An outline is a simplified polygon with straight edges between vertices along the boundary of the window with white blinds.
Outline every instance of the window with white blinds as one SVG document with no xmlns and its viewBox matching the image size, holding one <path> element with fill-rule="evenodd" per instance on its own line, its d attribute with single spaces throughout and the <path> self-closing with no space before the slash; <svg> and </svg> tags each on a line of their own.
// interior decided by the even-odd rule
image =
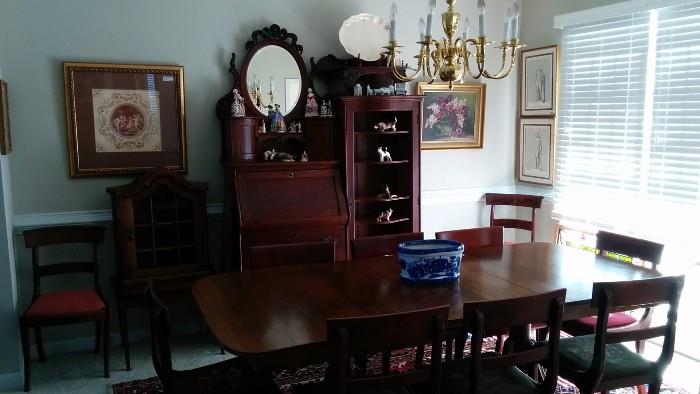
<svg viewBox="0 0 700 394">
<path fill-rule="evenodd" d="M 700 81 L 700 2 L 627 15 L 594 23 L 566 28 L 563 35 L 560 79 L 560 110 L 558 126 L 557 172 L 554 216 L 564 221 L 577 222 L 596 228 L 605 228 L 661 240 L 671 237 L 678 242 L 678 232 L 697 234 L 697 221 L 684 230 L 681 226 L 693 215 L 700 219 Z"/>
</svg>

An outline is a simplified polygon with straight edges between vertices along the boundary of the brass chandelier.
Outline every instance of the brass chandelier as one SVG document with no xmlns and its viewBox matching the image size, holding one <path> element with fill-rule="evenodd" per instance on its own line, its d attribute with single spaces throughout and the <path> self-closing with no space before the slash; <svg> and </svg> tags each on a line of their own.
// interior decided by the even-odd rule
<svg viewBox="0 0 700 394">
<path fill-rule="evenodd" d="M 468 39 L 469 17 L 465 18 L 462 37 L 456 37 L 461 16 L 454 8 L 455 0 L 446 0 L 448 8 L 442 15 L 442 24 L 446 37 L 441 40 L 432 39 L 432 22 L 437 0 L 429 0 L 427 23 L 421 18 L 419 22 L 420 38 L 420 49 L 418 55 L 414 56 L 417 60 L 418 64 L 413 75 L 408 75 L 406 64 L 402 61 L 397 65 L 397 56 L 400 52 L 396 37 L 397 6 L 394 2 L 391 7 L 390 40 L 385 53 L 389 59 L 389 66 L 395 79 L 404 82 L 414 81 L 420 74 L 432 84 L 437 76 L 443 81 L 449 82 L 450 90 L 454 82 L 462 82 L 466 76 L 476 79 L 483 77 L 490 79 L 502 79 L 508 76 L 514 68 L 517 50 L 522 47 L 518 39 L 520 15 L 517 1 L 505 12 L 503 40 L 498 48 L 501 52 L 501 67 L 497 73 L 491 73 L 485 69 L 485 48 L 491 44 L 485 35 L 485 27 L 486 9 L 485 0 L 478 0 L 478 37 Z M 476 69 L 472 69 L 470 57 L 475 57 Z"/>
</svg>

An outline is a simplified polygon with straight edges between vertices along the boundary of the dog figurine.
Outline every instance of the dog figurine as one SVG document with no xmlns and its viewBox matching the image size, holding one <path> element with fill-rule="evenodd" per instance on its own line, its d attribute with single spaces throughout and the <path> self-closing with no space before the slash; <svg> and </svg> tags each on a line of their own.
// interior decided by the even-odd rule
<svg viewBox="0 0 700 394">
<path fill-rule="evenodd" d="M 377 151 L 379 155 L 379 161 L 382 162 L 392 162 L 392 159 L 390 154 L 387 149 L 387 147 L 381 148 L 383 147 L 378 147 Z"/>
<path fill-rule="evenodd" d="M 393 209 L 389 208 L 389 209 L 380 213 L 376 220 L 378 221 L 376 222 L 386 222 L 390 221 L 390 218 L 393 213 Z"/>
<path fill-rule="evenodd" d="M 380 122 L 376 124 L 372 127 L 376 130 L 380 132 L 391 131 L 396 131 L 397 123 L 397 118 L 395 117 L 393 122 Z"/>
</svg>

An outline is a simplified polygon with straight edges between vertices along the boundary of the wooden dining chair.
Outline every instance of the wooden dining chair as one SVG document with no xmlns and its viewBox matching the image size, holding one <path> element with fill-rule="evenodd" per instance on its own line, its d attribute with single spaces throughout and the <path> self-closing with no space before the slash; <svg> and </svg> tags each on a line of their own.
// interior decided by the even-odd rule
<svg viewBox="0 0 700 394">
<path fill-rule="evenodd" d="M 499 246 L 503 246 L 503 227 L 498 226 L 494 227 L 485 227 L 436 232 L 435 235 L 436 239 L 454 240 L 463 243 L 465 248 L 464 254 L 478 254 L 478 248 Z M 465 339 L 460 329 L 456 332 L 450 332 L 447 334 L 446 353 L 447 360 L 451 360 L 453 356 L 453 340 L 454 342 L 454 358 L 461 358 L 463 354 L 465 346 Z M 496 349 L 500 349 L 503 343 L 504 333 L 497 335 Z"/>
<path fill-rule="evenodd" d="M 153 282 L 150 282 L 145 291 L 145 301 L 149 316 L 151 327 L 151 344 L 153 365 L 160 380 L 165 394 L 188 394 L 192 393 L 213 394 L 233 393 L 238 394 L 260 393 L 281 394 L 275 383 L 270 379 L 256 373 L 244 358 L 238 357 L 190 370 L 174 370 L 172 364 L 172 357 L 170 345 L 171 328 L 168 317 L 168 309 L 158 298 L 153 288 Z"/>
<path fill-rule="evenodd" d="M 475 228 L 456 230 L 436 232 L 434 236 L 438 239 L 442 239 L 458 241 L 465 245 L 465 253 L 469 253 L 469 249 L 476 248 L 503 245 L 503 227 L 499 226 L 495 226 L 493 227 L 489 227 Z"/>
<path fill-rule="evenodd" d="M 557 388 L 560 331 L 566 290 L 560 289 L 551 292 L 518 298 L 464 303 L 463 308 L 463 329 L 471 335 L 471 354 L 469 358 L 455 360 L 444 364 L 441 392 L 445 394 L 513 393 L 524 394 L 553 394 Z M 524 327 L 535 322 L 546 322 L 550 333 L 548 340 L 518 349 L 510 345 L 507 353 L 481 353 L 484 337 L 493 333 L 511 329 L 513 327 Z M 540 364 L 547 372 L 542 382 L 536 382 L 517 367 Z"/>
<path fill-rule="evenodd" d="M 407 312 L 366 317 L 332 318 L 327 320 L 327 333 L 330 353 L 328 375 L 323 383 L 303 385 L 294 393 L 307 394 L 316 393 L 330 394 L 362 393 L 371 394 L 403 394 L 414 393 L 410 385 L 420 385 L 422 393 L 438 394 L 440 390 L 440 377 L 442 366 L 440 350 L 432 352 L 429 365 L 420 364 L 409 370 L 401 372 L 392 370 L 385 364 L 377 374 L 361 374 L 353 367 L 355 358 L 364 358 L 379 353 L 386 354 L 393 350 L 413 348 L 431 343 L 433 349 L 441 349 L 449 313 L 449 306 L 441 306 L 432 308 Z"/>
<path fill-rule="evenodd" d="M 254 269 L 296 264 L 327 262 L 331 262 L 335 261 L 335 241 L 320 241 L 316 242 L 292 243 L 253 246 L 249 247 L 249 260 L 250 268 Z"/>
<path fill-rule="evenodd" d="M 651 269 L 655 270 L 660 261 L 663 253 L 664 245 L 650 241 L 604 231 L 598 231 L 596 239 L 596 248 L 602 256 L 623 262 L 632 263 L 634 259 L 639 259 L 649 264 Z M 607 329 L 610 331 L 650 327 L 653 313 L 653 308 L 645 308 L 639 320 L 629 313 L 621 312 L 613 312 L 608 317 Z M 563 330 L 574 336 L 593 334 L 597 325 L 597 316 L 590 316 L 563 322 Z M 636 348 L 638 353 L 643 353 L 645 341 L 635 341 Z"/>
<path fill-rule="evenodd" d="M 541 208 L 543 196 L 519 194 L 509 194 L 485 193 L 485 199 L 486 205 L 490 205 L 490 226 L 501 226 L 505 228 L 512 228 L 530 231 L 531 237 L 531 242 L 535 242 L 535 210 Z M 503 218 L 495 218 L 495 206 L 506 206 L 525 207 L 531 209 L 531 220 Z"/>
<path fill-rule="evenodd" d="M 560 348 L 560 375 L 577 386 L 582 394 L 590 394 L 625 387 L 649 384 L 649 394 L 659 394 L 663 373 L 673 357 L 678 305 L 684 282 L 684 275 L 649 279 L 618 282 L 605 282 L 595 283 L 593 287 L 591 306 L 598 310 L 595 334 L 561 339 Z M 665 304 L 669 306 L 666 323 L 660 326 L 614 331 L 608 331 L 608 316 L 613 309 L 632 309 L 642 307 L 652 307 Z M 664 337 L 661 353 L 657 360 L 651 362 L 620 343 L 655 338 Z"/>
<path fill-rule="evenodd" d="M 31 303 L 19 320 L 24 362 L 24 391 L 30 391 L 30 363 L 31 359 L 29 329 L 34 328 L 37 349 L 40 361 L 46 360 L 43 344 L 41 327 L 96 321 L 95 353 L 99 353 L 101 341 L 104 355 L 104 378 L 109 378 L 109 358 L 110 340 L 109 309 L 103 297 L 99 281 L 98 260 L 98 245 L 104 241 L 104 226 L 64 226 L 62 227 L 49 227 L 24 231 L 23 235 L 26 247 L 32 249 L 33 283 L 33 294 Z M 87 261 L 55 262 L 48 264 L 40 264 L 39 248 L 61 244 L 90 244 L 92 248 L 92 259 Z M 92 276 L 93 289 L 55 291 L 42 293 L 41 288 L 41 278 L 64 274 L 88 274 Z"/>
<path fill-rule="evenodd" d="M 354 238 L 351 242 L 352 244 L 352 258 L 364 258 L 396 255 L 398 244 L 405 242 L 424 239 L 424 234 L 421 232 L 406 233 Z"/>
</svg>

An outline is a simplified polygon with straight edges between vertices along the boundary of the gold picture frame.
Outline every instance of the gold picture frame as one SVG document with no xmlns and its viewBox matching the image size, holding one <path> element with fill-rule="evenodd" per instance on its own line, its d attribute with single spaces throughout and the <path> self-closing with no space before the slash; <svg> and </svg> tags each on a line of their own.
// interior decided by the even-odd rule
<svg viewBox="0 0 700 394">
<path fill-rule="evenodd" d="M 556 116 L 559 97 L 559 45 L 546 46 L 548 47 L 535 48 L 521 51 L 520 58 L 519 88 L 520 92 L 520 116 Z"/>
<path fill-rule="evenodd" d="M 187 172 L 187 156 L 184 90 L 184 68 L 177 65 L 141 65 L 65 62 L 63 65 L 69 164 L 71 177 L 114 175 L 140 173 L 154 167 L 164 167 L 181 172 Z"/>
<path fill-rule="evenodd" d="M 446 84 L 432 84 L 421 82 L 417 88 L 417 93 L 424 96 L 422 111 L 421 140 L 421 149 L 457 149 L 482 148 L 485 110 L 486 84 L 454 84 L 452 89 Z"/>
<path fill-rule="evenodd" d="M 8 97 L 8 85 L 6 81 L 0 80 L 0 155 L 6 155 L 12 151 L 11 139 L 10 124 L 9 102 Z"/>
<path fill-rule="evenodd" d="M 556 141 L 556 118 L 521 118 L 520 123 L 518 139 L 519 146 L 518 153 L 518 181 L 532 183 L 543 185 L 553 185 L 555 177 Z"/>
</svg>

